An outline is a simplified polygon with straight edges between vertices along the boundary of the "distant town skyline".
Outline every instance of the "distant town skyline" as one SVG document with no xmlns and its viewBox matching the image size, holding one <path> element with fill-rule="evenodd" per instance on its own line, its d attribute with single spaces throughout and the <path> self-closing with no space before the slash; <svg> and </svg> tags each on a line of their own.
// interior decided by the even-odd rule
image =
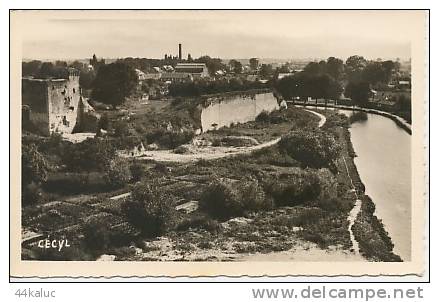
<svg viewBox="0 0 439 302">
<path fill-rule="evenodd" d="M 178 55 L 178 43 L 183 44 L 183 59 L 189 54 L 194 58 L 204 55 L 226 59 L 247 59 L 253 57 L 291 60 L 292 59 L 322 59 L 333 56 L 345 59 L 352 55 L 361 55 L 369 59 L 391 59 L 400 58 L 405 61 L 410 58 L 409 22 L 405 22 L 410 12 L 402 11 L 365 11 L 352 13 L 348 11 L 109 11 L 61 11 L 53 13 L 45 11 L 38 14 L 32 11 L 22 24 L 22 58 L 27 59 L 54 60 L 69 60 L 90 58 L 94 53 L 99 57 L 108 58 L 137 57 L 152 58 L 163 58 L 165 54 Z"/>
</svg>

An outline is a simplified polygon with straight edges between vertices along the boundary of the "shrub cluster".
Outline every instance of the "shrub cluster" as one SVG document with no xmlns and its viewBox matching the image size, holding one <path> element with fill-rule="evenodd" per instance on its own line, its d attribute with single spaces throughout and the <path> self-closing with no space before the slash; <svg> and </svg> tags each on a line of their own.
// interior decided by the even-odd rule
<svg viewBox="0 0 439 302">
<path fill-rule="evenodd" d="M 32 205 L 40 202 L 43 198 L 43 196 L 41 190 L 39 186 L 33 182 L 32 183 L 25 185 L 23 183 L 22 192 L 22 205 L 24 206 L 28 205 Z"/>
<path fill-rule="evenodd" d="M 36 145 L 32 144 L 28 145 L 24 145 L 22 148 L 22 182 L 25 184 L 29 184 L 32 182 L 40 183 L 46 181 L 49 169 L 49 165 L 44 155 L 38 151 Z"/>
<path fill-rule="evenodd" d="M 83 243 L 90 254 L 96 255 L 113 247 L 119 247 L 130 243 L 138 237 L 138 232 L 135 230 L 127 223 L 113 225 L 109 219 L 111 216 L 103 218 L 94 217 L 87 221 L 82 228 L 82 233 L 84 237 Z"/>
<path fill-rule="evenodd" d="M 62 160 L 69 170 L 74 171 L 103 171 L 115 156 L 116 152 L 114 145 L 109 140 L 97 138 L 90 138 L 80 143 L 67 145 L 63 155 L 62 156 Z"/>
<path fill-rule="evenodd" d="M 263 111 L 257 116 L 255 120 L 256 122 L 265 123 L 269 123 L 270 121 L 270 116 L 269 112 L 268 112 L 264 110 L 265 111 Z"/>
<path fill-rule="evenodd" d="M 221 229 L 221 225 L 215 220 L 210 217 L 210 216 L 203 213 L 197 212 L 198 213 L 194 213 L 189 217 L 187 218 L 182 220 L 177 226 L 177 230 L 182 231 L 184 231 L 190 229 L 202 229 L 206 230 L 210 232 L 215 232 Z"/>
<path fill-rule="evenodd" d="M 295 130 L 281 139 L 279 145 L 281 149 L 293 158 L 301 162 L 303 166 L 308 167 L 316 168 L 329 167 L 333 166 L 334 162 L 338 157 L 341 147 L 333 135 L 319 130 L 309 131 Z"/>
<path fill-rule="evenodd" d="M 144 168 L 139 162 L 135 161 L 129 166 L 129 167 L 133 181 L 136 182 L 141 180 L 145 173 Z"/>
<path fill-rule="evenodd" d="M 304 171 L 300 170 L 296 173 L 288 174 L 288 177 L 275 179 L 272 180 L 266 184 L 266 192 L 272 196 L 276 205 L 281 206 L 287 205 L 292 206 L 299 205 L 309 201 L 318 200 L 331 200 L 337 196 L 337 186 L 335 178 L 330 171 L 326 169 L 314 170 L 308 169 Z"/>
<path fill-rule="evenodd" d="M 193 131 L 186 130 L 180 131 L 170 131 L 163 128 L 159 128 L 152 131 L 145 133 L 146 140 L 150 143 L 156 143 L 165 148 L 174 149 L 183 144 L 189 143 L 193 139 L 194 135 Z"/>
<path fill-rule="evenodd" d="M 367 113 L 362 111 L 355 111 L 350 115 L 349 120 L 349 121 L 352 125 L 352 123 L 362 121 L 366 121 L 368 118 Z"/>
<path fill-rule="evenodd" d="M 256 180 L 252 180 L 244 181 L 232 183 L 233 182 L 218 179 L 209 184 L 203 193 L 202 193 L 200 205 L 201 209 L 207 212 L 213 217 L 221 220 L 225 220 L 229 218 L 243 215 L 247 211 L 253 211 L 272 207 L 269 199 L 267 199 L 263 190 Z"/>
<path fill-rule="evenodd" d="M 264 110 L 256 117 L 255 121 L 259 123 L 263 123 L 268 124 L 266 123 L 275 124 L 279 124 L 285 122 L 287 122 L 289 119 L 286 113 L 277 110 L 270 112 Z"/>
<path fill-rule="evenodd" d="M 300 166 L 300 163 L 292 158 L 287 154 L 285 152 L 281 152 L 277 146 L 273 146 L 273 147 L 261 149 L 253 152 L 253 155 L 256 163 L 261 164 L 267 164 L 284 167 L 295 167 Z"/>
<path fill-rule="evenodd" d="M 129 126 L 127 121 L 125 120 L 118 120 L 116 121 L 115 121 L 113 126 L 114 128 L 114 135 L 117 137 L 124 137 L 129 135 Z"/>
<path fill-rule="evenodd" d="M 104 177 L 103 173 L 99 172 L 85 172 L 73 173 L 66 172 L 62 173 L 54 173 L 49 176 L 46 183 L 42 187 L 46 190 L 44 191 L 62 194 L 74 194 L 90 192 L 98 192 L 105 191 L 108 187 Z"/>
<path fill-rule="evenodd" d="M 107 167 L 105 172 L 106 174 L 106 180 L 109 185 L 114 188 L 118 188 L 122 187 L 128 183 L 132 178 L 130 166 L 128 164 L 125 159 L 117 158 L 111 160 Z"/>
<path fill-rule="evenodd" d="M 128 221 L 142 232 L 146 236 L 151 236 L 151 237 L 160 235 L 170 228 L 175 211 L 173 197 L 166 193 L 154 182 L 146 184 L 139 184 L 135 186 L 132 192 L 131 198 L 124 202 L 121 208 Z"/>
<path fill-rule="evenodd" d="M 31 144 L 29 145 L 23 145 L 22 150 L 22 204 L 25 205 L 37 203 L 41 198 L 41 194 L 39 186 L 47 180 L 49 169 L 49 165 L 46 158 L 43 154 L 39 152 L 35 144 Z"/>
</svg>

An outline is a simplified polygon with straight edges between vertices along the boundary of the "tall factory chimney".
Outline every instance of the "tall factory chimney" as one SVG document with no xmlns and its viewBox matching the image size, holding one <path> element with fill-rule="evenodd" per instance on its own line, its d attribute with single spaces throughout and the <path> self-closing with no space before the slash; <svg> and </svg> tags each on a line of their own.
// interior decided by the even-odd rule
<svg viewBox="0 0 439 302">
<path fill-rule="evenodd" d="M 179 44 L 179 60 L 182 60 L 182 44 Z"/>
</svg>

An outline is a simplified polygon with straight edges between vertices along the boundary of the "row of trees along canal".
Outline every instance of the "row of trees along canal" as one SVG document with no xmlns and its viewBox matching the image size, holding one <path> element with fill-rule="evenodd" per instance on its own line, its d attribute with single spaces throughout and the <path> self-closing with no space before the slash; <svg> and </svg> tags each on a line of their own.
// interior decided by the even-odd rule
<svg viewBox="0 0 439 302">
<path fill-rule="evenodd" d="M 388 84 L 402 78 L 399 62 L 389 61 L 368 61 L 360 56 L 351 56 L 344 62 L 340 59 L 330 57 L 326 61 L 312 62 L 307 65 L 303 71 L 283 78 L 274 82 L 274 88 L 285 100 L 293 100 L 296 98 L 305 98 L 324 99 L 325 103 L 329 100 L 339 100 L 343 93 L 345 97 L 350 98 L 353 105 L 357 105 L 363 107 L 371 107 L 369 102 L 373 95 L 372 90 L 392 91 Z M 403 117 L 410 116 L 411 110 L 411 99 L 406 95 L 399 95 L 393 99 L 395 113 L 408 113 Z M 397 92 L 397 87 L 392 89 Z"/>
</svg>

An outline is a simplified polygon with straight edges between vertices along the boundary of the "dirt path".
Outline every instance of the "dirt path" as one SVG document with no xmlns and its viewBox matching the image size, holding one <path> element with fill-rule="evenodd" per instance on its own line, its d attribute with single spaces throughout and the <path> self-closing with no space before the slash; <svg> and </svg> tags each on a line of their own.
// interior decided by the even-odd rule
<svg viewBox="0 0 439 302">
<path fill-rule="evenodd" d="M 136 157 L 139 159 L 149 159 L 161 162 L 176 162 L 183 163 L 192 162 L 200 160 L 210 160 L 232 156 L 248 154 L 254 151 L 263 149 L 277 144 L 281 138 L 279 137 L 269 141 L 258 145 L 247 147 L 212 147 L 212 146 L 196 148 L 188 148 L 192 151 L 190 153 L 180 154 L 174 153 L 173 150 L 166 150 L 146 151 L 143 155 Z M 322 127 L 326 122 L 326 117 L 320 113 L 306 109 L 303 110 L 314 114 L 320 118 L 318 125 L 318 127 Z"/>
<path fill-rule="evenodd" d="M 323 126 L 326 122 L 326 117 L 323 115 L 317 112 L 311 110 L 305 109 L 302 110 L 312 113 L 313 114 L 314 114 L 320 118 L 320 120 L 318 126 L 319 128 Z"/>
<path fill-rule="evenodd" d="M 150 159 L 163 162 L 181 162 L 181 163 L 197 161 L 202 159 L 205 160 L 209 160 L 238 155 L 248 154 L 254 151 L 269 147 L 276 144 L 280 141 L 280 137 L 269 141 L 255 146 L 247 147 L 203 147 L 194 149 L 194 153 L 180 154 L 175 153 L 171 150 L 146 151 L 144 155 L 137 158 L 142 159 Z"/>
<path fill-rule="evenodd" d="M 356 240 L 352 230 L 352 226 L 353 226 L 356 220 L 361 208 L 362 202 L 359 198 L 352 179 L 349 172 L 345 158 L 343 155 L 344 166 L 345 164 L 347 174 L 350 180 L 352 188 L 352 190 L 355 194 L 356 198 L 355 204 L 351 211 L 350 212 L 348 218 L 349 225 L 348 229 L 349 231 L 354 253 L 359 255 L 360 254 L 358 241 Z"/>
</svg>

